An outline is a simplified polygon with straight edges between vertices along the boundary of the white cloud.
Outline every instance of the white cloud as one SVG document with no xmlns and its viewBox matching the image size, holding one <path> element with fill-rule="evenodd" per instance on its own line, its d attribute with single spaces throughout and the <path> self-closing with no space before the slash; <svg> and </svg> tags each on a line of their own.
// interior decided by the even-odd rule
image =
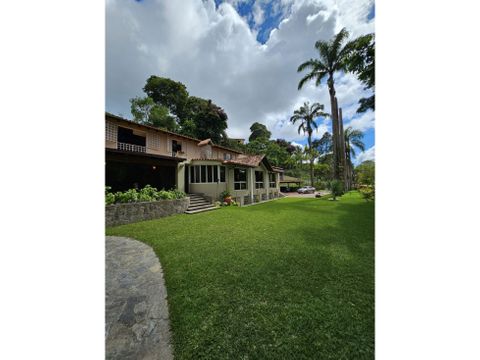
<svg viewBox="0 0 480 360">
<path fill-rule="evenodd" d="M 346 26 L 355 35 L 374 31 L 373 24 L 365 19 L 373 2 L 369 0 L 347 1 L 281 0 L 273 3 L 273 10 L 285 15 L 278 28 L 272 31 L 265 45 L 256 41 L 256 30 L 252 30 L 231 4 L 223 3 L 216 9 L 214 1 L 186 0 L 182 1 L 154 0 L 139 3 L 134 1 L 124 2 L 109 0 L 106 5 L 106 110 L 129 117 L 129 98 L 143 95 L 142 88 L 150 75 L 169 77 L 185 84 L 190 94 L 209 99 L 225 109 L 229 117 L 227 133 L 233 137 L 248 138 L 250 125 L 256 121 L 266 124 L 274 138 L 300 141 L 305 138 L 288 120 L 296 108 L 306 101 L 324 103 L 326 111 L 330 111 L 328 92 L 325 86 L 317 87 L 310 83 L 302 91 L 297 91 L 297 85 L 302 75 L 295 72 L 299 64 L 317 54 L 313 44 L 319 39 L 330 39 L 341 27 Z M 362 85 L 353 75 L 345 75 L 337 78 L 337 93 L 340 105 L 344 110 L 344 120 L 355 113 L 358 99 L 366 95 Z M 357 117 L 349 123 L 358 127 L 373 126 L 373 114 L 371 118 Z M 327 125 L 323 124 L 318 131 L 319 138 L 326 131 Z M 237 6 L 243 0 L 229 1 Z M 258 13 L 256 21 L 264 21 Z"/>
<path fill-rule="evenodd" d="M 349 126 L 353 127 L 353 128 L 361 131 L 365 131 L 369 129 L 374 128 L 375 122 L 375 116 L 374 112 L 370 111 L 366 112 L 359 115 L 358 114 L 353 117 L 351 121 L 345 124 L 345 128 Z"/>
<path fill-rule="evenodd" d="M 355 164 L 357 165 L 367 160 L 375 160 L 375 145 L 370 148 L 358 154 L 354 160 Z"/>
</svg>

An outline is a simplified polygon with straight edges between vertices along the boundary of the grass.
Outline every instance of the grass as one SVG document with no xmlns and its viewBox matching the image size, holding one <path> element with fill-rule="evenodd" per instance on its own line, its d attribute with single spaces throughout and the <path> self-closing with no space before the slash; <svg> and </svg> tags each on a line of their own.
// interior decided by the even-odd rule
<svg viewBox="0 0 480 360">
<path fill-rule="evenodd" d="M 231 207 L 195 215 L 181 215 L 107 229 L 107 234 L 132 237 L 151 245 L 161 261 L 165 274 L 174 344 L 175 359 L 374 359 L 374 204 L 363 200 L 359 193 L 348 193 L 339 200 L 288 198 L 244 208 Z"/>
</svg>

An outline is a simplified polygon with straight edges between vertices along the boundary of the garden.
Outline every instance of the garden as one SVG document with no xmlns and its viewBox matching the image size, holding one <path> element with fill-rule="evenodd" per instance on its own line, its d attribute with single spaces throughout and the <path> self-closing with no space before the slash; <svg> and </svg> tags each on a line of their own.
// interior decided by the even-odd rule
<svg viewBox="0 0 480 360">
<path fill-rule="evenodd" d="M 357 190 L 342 195 L 338 201 L 330 201 L 326 198 L 286 198 L 249 207 L 228 206 L 216 211 L 199 214 L 195 216 L 179 215 L 115 227 L 107 228 L 107 234 L 135 238 L 153 247 L 162 265 L 166 282 L 175 359 L 205 358 L 213 359 L 371 359 L 374 355 L 374 201 L 365 201 Z"/>
</svg>

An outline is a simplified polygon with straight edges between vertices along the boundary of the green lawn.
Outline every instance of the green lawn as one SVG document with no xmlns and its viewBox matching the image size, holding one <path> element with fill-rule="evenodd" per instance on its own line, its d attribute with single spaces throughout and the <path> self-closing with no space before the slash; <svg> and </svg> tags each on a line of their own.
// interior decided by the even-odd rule
<svg viewBox="0 0 480 360">
<path fill-rule="evenodd" d="M 374 359 L 374 204 L 363 200 L 358 193 L 349 193 L 336 202 L 320 199 L 288 198 L 244 208 L 231 207 L 195 215 L 181 215 L 107 229 L 107 234 L 132 237 L 151 245 L 160 258 L 165 274 L 176 359 Z"/>
</svg>

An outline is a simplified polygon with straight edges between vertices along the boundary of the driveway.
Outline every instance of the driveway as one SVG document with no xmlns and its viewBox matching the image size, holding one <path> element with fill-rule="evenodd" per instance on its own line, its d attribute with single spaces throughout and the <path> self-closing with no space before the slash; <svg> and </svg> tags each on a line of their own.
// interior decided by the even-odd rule
<svg viewBox="0 0 480 360">
<path fill-rule="evenodd" d="M 283 193 L 286 197 L 305 198 L 315 198 L 315 195 L 317 194 L 321 194 L 319 195 L 324 196 L 330 194 L 330 192 L 326 190 L 321 190 L 319 191 L 315 191 L 317 192 L 314 194 L 300 194 L 296 192 L 284 193 Z"/>
</svg>

